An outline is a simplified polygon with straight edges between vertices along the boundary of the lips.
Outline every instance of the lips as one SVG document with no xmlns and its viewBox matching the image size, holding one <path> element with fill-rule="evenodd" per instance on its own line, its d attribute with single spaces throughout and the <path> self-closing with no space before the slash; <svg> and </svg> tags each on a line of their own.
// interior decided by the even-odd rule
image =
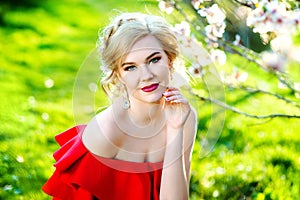
<svg viewBox="0 0 300 200">
<path fill-rule="evenodd" d="M 140 89 L 143 91 L 146 92 L 151 92 L 157 89 L 159 85 L 160 84 L 156 83 L 154 84 L 153 84 L 146 86 Z"/>
</svg>

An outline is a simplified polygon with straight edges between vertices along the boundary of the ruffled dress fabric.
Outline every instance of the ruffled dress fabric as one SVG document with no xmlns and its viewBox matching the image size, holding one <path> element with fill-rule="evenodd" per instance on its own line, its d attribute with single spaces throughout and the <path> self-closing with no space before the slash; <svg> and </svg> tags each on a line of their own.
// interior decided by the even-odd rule
<svg viewBox="0 0 300 200">
<path fill-rule="evenodd" d="M 55 163 L 56 170 L 42 188 L 44 192 L 53 197 L 53 200 L 139 200 L 159 200 L 159 195 L 163 162 L 155 163 L 146 162 L 141 163 L 119 160 L 97 156 L 88 151 L 82 142 L 81 137 L 86 125 L 78 125 L 54 137 L 61 147 L 61 148 L 54 153 Z"/>
</svg>

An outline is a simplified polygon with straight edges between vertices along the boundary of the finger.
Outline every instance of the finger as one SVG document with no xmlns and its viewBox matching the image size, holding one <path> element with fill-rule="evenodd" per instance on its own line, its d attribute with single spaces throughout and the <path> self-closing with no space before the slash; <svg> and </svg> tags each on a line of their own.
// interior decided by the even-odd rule
<svg viewBox="0 0 300 200">
<path fill-rule="evenodd" d="M 165 99 L 167 101 L 179 100 L 182 99 L 182 95 L 178 94 L 180 95 L 176 95 L 166 96 Z"/>
<path fill-rule="evenodd" d="M 185 99 L 178 99 L 170 101 L 171 105 L 173 103 L 184 103 L 185 104 L 189 102 Z"/>
<path fill-rule="evenodd" d="M 168 97 L 177 95 L 181 95 L 180 91 L 175 90 L 173 91 L 167 91 L 163 93 L 163 96 Z"/>
<path fill-rule="evenodd" d="M 182 96 L 178 97 L 179 96 L 171 96 L 173 97 L 166 98 L 166 102 L 175 103 L 179 103 L 188 104 L 188 100 L 186 99 Z"/>
</svg>

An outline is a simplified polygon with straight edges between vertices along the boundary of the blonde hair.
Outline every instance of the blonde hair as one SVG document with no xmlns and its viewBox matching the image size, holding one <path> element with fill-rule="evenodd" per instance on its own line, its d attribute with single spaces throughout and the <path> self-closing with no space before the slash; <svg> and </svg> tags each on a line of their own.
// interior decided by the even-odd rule
<svg viewBox="0 0 300 200">
<path fill-rule="evenodd" d="M 124 60 L 126 55 L 137 41 L 150 34 L 156 38 L 160 43 L 168 58 L 171 63 L 175 60 L 178 54 L 178 46 L 176 37 L 170 25 L 162 17 L 138 13 L 123 13 L 115 18 L 110 25 L 104 28 L 99 37 L 98 44 L 102 61 L 102 69 L 105 75 L 101 81 L 102 88 L 107 95 L 111 98 L 115 95 L 119 96 L 124 91 L 124 87 L 118 78 L 118 70 Z"/>
</svg>

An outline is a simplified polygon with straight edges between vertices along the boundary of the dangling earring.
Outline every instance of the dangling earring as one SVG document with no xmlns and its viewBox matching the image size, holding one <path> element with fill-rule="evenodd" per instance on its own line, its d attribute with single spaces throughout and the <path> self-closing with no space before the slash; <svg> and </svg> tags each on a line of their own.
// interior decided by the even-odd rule
<svg viewBox="0 0 300 200">
<path fill-rule="evenodd" d="M 126 90 L 124 86 L 123 90 L 124 88 L 123 97 L 123 109 L 127 109 L 126 110 L 130 108 L 130 103 L 128 95 Z"/>
<path fill-rule="evenodd" d="M 127 98 L 123 97 L 123 109 L 127 109 L 126 110 L 130 108 L 130 102 Z"/>
</svg>

